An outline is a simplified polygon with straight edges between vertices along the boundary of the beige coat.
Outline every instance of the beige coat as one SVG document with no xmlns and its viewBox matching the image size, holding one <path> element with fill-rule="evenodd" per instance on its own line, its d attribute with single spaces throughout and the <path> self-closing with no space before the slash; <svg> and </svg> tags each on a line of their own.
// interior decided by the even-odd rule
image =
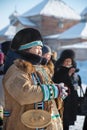
<svg viewBox="0 0 87 130">
<path fill-rule="evenodd" d="M 31 73 L 35 73 L 37 71 L 40 76 L 42 84 L 43 83 L 52 83 L 52 82 L 48 75 L 45 76 L 43 72 L 43 71 L 41 73 L 41 69 L 45 71 L 43 67 L 44 66 L 33 66 L 31 63 L 23 61 L 24 60 L 16 60 L 14 64 L 9 68 L 3 79 L 3 83 L 5 95 L 5 110 L 11 111 L 10 112 L 10 116 L 8 117 L 4 117 L 4 126 L 3 130 L 32 130 L 32 129 L 25 126 L 24 125 L 21 121 L 21 115 L 25 112 L 29 110 L 34 109 L 34 103 L 41 102 L 43 98 L 43 94 L 40 86 L 34 85 L 34 83 L 31 77 Z M 55 119 L 51 119 L 51 124 L 47 127 L 43 129 L 45 130 L 62 130 L 62 125 L 60 117 L 59 117 Z M 52 113 L 58 114 L 58 110 L 57 109 L 55 100 L 51 100 L 53 101 L 49 101 L 45 102 L 45 110 L 49 112 L 51 116 Z M 47 76 L 48 80 L 46 82 L 46 76 Z M 34 128 L 33 130 L 35 130 Z"/>
<path fill-rule="evenodd" d="M 3 87 L 2 83 L 3 75 L 0 75 L 0 106 L 1 104 L 4 108 L 4 94 Z"/>
</svg>

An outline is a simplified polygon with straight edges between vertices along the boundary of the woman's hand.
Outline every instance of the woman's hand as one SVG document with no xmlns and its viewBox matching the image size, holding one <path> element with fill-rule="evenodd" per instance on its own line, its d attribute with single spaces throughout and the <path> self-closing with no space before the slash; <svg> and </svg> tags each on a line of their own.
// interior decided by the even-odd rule
<svg viewBox="0 0 87 130">
<path fill-rule="evenodd" d="M 65 86 L 64 83 L 59 83 L 61 84 L 57 84 L 57 85 L 59 92 L 59 96 L 63 99 L 65 99 L 68 95 L 68 93 L 66 92 L 68 89 L 69 88 Z"/>
</svg>

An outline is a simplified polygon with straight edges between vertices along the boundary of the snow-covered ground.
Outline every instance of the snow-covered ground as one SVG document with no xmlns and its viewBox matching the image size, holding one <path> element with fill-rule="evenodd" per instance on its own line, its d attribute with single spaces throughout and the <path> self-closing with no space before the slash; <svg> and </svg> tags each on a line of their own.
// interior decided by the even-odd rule
<svg viewBox="0 0 87 130">
<path fill-rule="evenodd" d="M 80 70 L 79 73 L 82 79 L 83 84 L 86 84 L 87 86 L 87 61 L 77 61 L 77 66 Z"/>
<path fill-rule="evenodd" d="M 77 119 L 74 126 L 71 126 L 70 125 L 69 130 L 82 130 L 84 121 L 84 118 L 86 117 L 82 116 L 77 116 Z"/>
<path fill-rule="evenodd" d="M 79 73 L 81 77 L 82 81 L 82 86 L 84 91 L 84 93 L 87 85 L 87 61 L 77 61 L 77 66 L 80 70 Z M 74 126 L 70 126 L 69 129 L 70 130 L 82 130 L 83 126 L 84 120 L 85 117 L 83 116 L 77 116 L 77 119 Z M 78 92 L 79 94 L 79 89 Z"/>
</svg>

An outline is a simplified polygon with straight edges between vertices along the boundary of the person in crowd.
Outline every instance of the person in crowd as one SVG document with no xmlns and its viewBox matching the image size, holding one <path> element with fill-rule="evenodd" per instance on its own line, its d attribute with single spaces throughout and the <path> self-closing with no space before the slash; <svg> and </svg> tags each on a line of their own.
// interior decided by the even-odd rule
<svg viewBox="0 0 87 130">
<path fill-rule="evenodd" d="M 44 45 L 42 48 L 42 56 L 47 59 L 47 62 L 49 62 L 51 58 L 52 53 L 51 49 L 48 45 Z"/>
<path fill-rule="evenodd" d="M 54 64 L 55 66 L 57 59 L 57 52 L 56 51 L 52 51 L 52 56 L 51 57 L 52 61 Z"/>
<path fill-rule="evenodd" d="M 42 128 L 45 130 L 63 130 L 61 119 L 57 108 L 56 105 L 55 99 L 61 97 L 66 94 L 65 88 L 63 84 L 54 84 L 54 83 L 49 76 L 47 71 L 41 63 L 43 59 L 42 56 L 43 39 L 40 33 L 37 29 L 31 28 L 25 28 L 16 33 L 16 34 L 13 39 L 11 44 L 11 48 L 7 54 L 7 56 L 5 62 L 5 74 L 3 80 L 3 84 L 5 96 L 5 106 L 4 110 L 3 129 L 6 130 L 34 130 Z"/>
<path fill-rule="evenodd" d="M 3 128 L 3 107 L 1 103 L 0 105 L 0 130 L 4 129 Z"/>
<path fill-rule="evenodd" d="M 48 73 L 52 79 L 54 72 L 54 61 L 56 61 L 56 56 L 54 55 L 57 55 L 53 52 L 52 52 L 51 48 L 47 45 L 44 45 L 42 48 L 42 54 L 43 58 L 46 58 L 42 61 L 44 61 L 43 64 L 44 65 L 46 66 L 44 66 L 47 70 L 48 68 L 48 72 L 50 73 Z M 62 118 L 62 114 L 61 116 L 62 110 L 62 100 L 63 99 L 60 98 L 56 99 L 56 103 L 58 110 L 60 114 L 61 120 Z"/>
<path fill-rule="evenodd" d="M 1 43 L 1 49 L 5 56 L 7 55 L 8 50 L 9 50 L 11 45 L 11 41 L 5 41 Z"/>
<path fill-rule="evenodd" d="M 3 122 L 3 114 L 4 100 L 4 93 L 2 83 L 3 74 L 4 62 L 4 56 L 3 52 L 0 52 L 0 130 L 2 130 Z"/>
<path fill-rule="evenodd" d="M 56 83 L 64 82 L 62 83 L 66 84 L 64 85 L 68 87 L 68 95 L 64 101 L 63 100 L 63 105 L 62 105 L 64 109 L 63 114 L 63 129 L 65 130 L 69 130 L 69 125 L 74 125 L 74 121 L 76 120 L 77 110 L 77 104 L 78 96 L 76 88 L 76 84 L 73 83 L 77 83 L 73 81 L 75 81 L 74 75 L 76 72 L 77 71 L 76 66 L 77 66 L 75 60 L 75 55 L 74 51 L 70 49 L 67 49 L 61 52 L 63 53 L 60 54 L 60 58 L 57 61 L 55 66 L 55 70 L 53 78 L 53 81 Z"/>
<path fill-rule="evenodd" d="M 1 50 L 0 52 L 0 75 L 2 75 L 3 74 L 4 64 L 5 57 L 3 52 Z"/>
<path fill-rule="evenodd" d="M 1 46 L 0 57 L 0 103 L 4 108 L 4 95 L 2 83 L 2 79 L 4 74 L 4 67 L 5 59 L 7 52 L 10 47 L 9 47 L 11 42 L 9 41 L 4 41 L 6 42 L 2 42 L 0 46 Z"/>
<path fill-rule="evenodd" d="M 83 125 L 83 130 L 87 130 L 87 116 L 86 114 Z M 86 89 L 85 95 L 87 98 L 87 87 Z M 87 105 L 86 104 L 86 106 L 87 106 Z"/>
<path fill-rule="evenodd" d="M 2 84 L 3 73 L 4 65 L 4 56 L 3 52 L 0 52 L 0 103 L 3 107 L 4 105 L 4 97 Z"/>
<path fill-rule="evenodd" d="M 44 45 L 42 48 L 42 55 L 43 59 L 42 64 L 46 66 L 44 67 L 47 67 L 49 70 L 49 75 L 52 77 L 54 73 L 54 65 L 51 58 L 52 54 L 51 48 L 47 45 Z"/>
<path fill-rule="evenodd" d="M 0 130 L 2 130 L 3 126 L 3 109 L 5 105 L 4 97 L 4 93 L 3 88 L 2 81 L 4 73 L 4 64 L 6 55 L 9 48 L 9 46 L 11 42 L 9 41 L 4 41 L 6 42 L 2 42 L 0 45 L 1 49 L 0 54 Z"/>
<path fill-rule="evenodd" d="M 6 42 L 2 42 L 1 45 L 1 53 L 0 51 L 1 54 L 0 55 L 3 55 L 1 56 L 0 57 L 3 57 L 2 60 L 3 58 L 2 62 L 4 63 L 1 64 L 0 71 L 1 69 L 0 73 L 4 74 L 4 64 L 7 53 L 10 48 L 11 44 L 11 41 L 4 41 Z"/>
</svg>

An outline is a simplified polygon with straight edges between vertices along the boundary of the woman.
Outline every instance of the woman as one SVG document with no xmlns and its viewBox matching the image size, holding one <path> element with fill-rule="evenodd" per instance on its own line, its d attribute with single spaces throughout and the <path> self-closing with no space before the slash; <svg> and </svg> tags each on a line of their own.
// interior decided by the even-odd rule
<svg viewBox="0 0 87 130">
<path fill-rule="evenodd" d="M 84 120 L 83 129 L 83 130 L 87 130 L 87 115 L 86 115 Z M 87 87 L 86 89 L 85 95 L 87 98 Z M 86 106 L 87 106 L 87 105 L 86 104 Z"/>
<path fill-rule="evenodd" d="M 66 130 L 69 130 L 69 125 L 73 125 L 75 120 L 76 120 L 77 108 L 77 96 L 78 98 L 77 92 L 75 88 L 73 82 L 74 84 L 74 80 L 73 76 L 76 70 L 76 65 L 74 59 L 75 54 L 74 53 L 72 50 L 64 50 L 61 54 L 59 59 L 58 60 L 56 64 L 55 71 L 53 78 L 53 81 L 56 83 L 64 82 L 62 83 L 66 84 L 64 85 L 68 87 L 68 95 L 64 101 L 63 108 L 64 106 L 63 119 L 63 126 L 64 128 L 62 129 Z"/>
<path fill-rule="evenodd" d="M 49 71 L 49 75 L 52 77 L 54 73 L 54 66 L 53 62 L 51 58 L 52 57 L 52 53 L 51 49 L 48 45 L 44 45 L 42 48 L 42 53 L 43 59 L 42 63 L 46 69 L 47 67 Z"/>
<path fill-rule="evenodd" d="M 5 95 L 5 99 L 4 120 L 4 130 L 30 130 L 34 129 L 35 130 L 38 128 L 42 128 L 45 130 L 63 130 L 62 125 L 58 110 L 56 106 L 56 103 L 54 99 L 59 97 L 61 93 L 61 90 L 59 95 L 59 92 L 58 94 L 59 88 L 63 87 L 64 86 L 55 85 L 49 76 L 47 71 L 41 64 L 43 58 L 42 57 L 42 49 L 43 43 L 42 37 L 39 31 L 35 29 L 31 28 L 25 28 L 27 29 L 20 30 L 14 37 L 12 41 L 11 48 L 12 49 L 8 52 L 7 57 L 5 61 L 5 71 L 6 73 L 3 79 L 3 83 Z"/>
</svg>

